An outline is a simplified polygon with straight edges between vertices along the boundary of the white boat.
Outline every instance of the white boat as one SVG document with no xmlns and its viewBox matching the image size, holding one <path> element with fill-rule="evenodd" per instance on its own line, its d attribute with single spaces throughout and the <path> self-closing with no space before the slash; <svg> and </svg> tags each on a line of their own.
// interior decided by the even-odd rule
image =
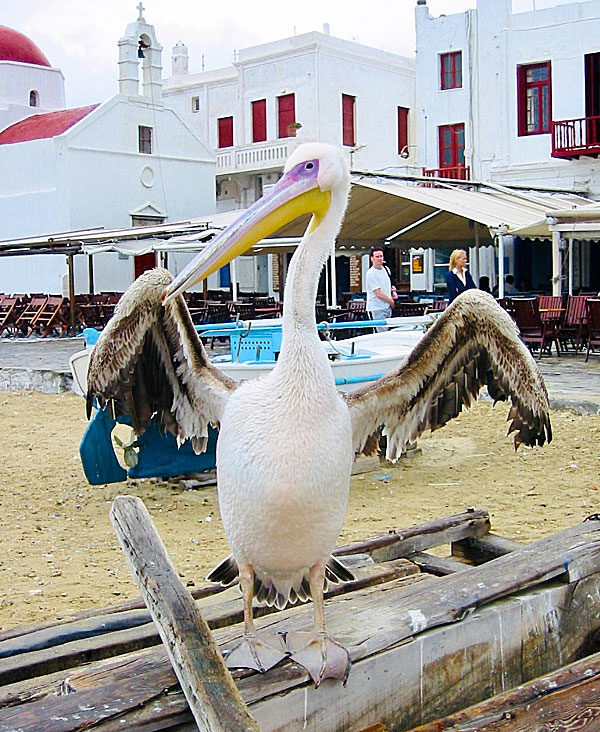
<svg viewBox="0 0 600 732">
<path fill-rule="evenodd" d="M 388 326 L 387 331 L 362 335 L 342 340 L 325 339 L 322 344 L 328 355 L 339 391 L 351 391 L 366 382 L 376 380 L 397 366 L 413 349 L 422 337 L 425 328 L 433 322 L 435 315 L 400 317 L 379 321 L 360 321 L 349 323 L 319 324 L 318 329 L 325 332 L 346 329 L 365 329 L 372 330 L 373 326 Z M 230 352 L 216 355 L 210 360 L 232 379 L 239 381 L 258 377 L 267 373 L 273 368 L 278 355 L 281 339 L 281 320 L 255 320 L 242 322 L 197 326 L 201 337 L 230 337 Z M 86 349 L 75 353 L 69 360 L 74 382 L 74 391 L 85 395 L 89 357 L 99 333 L 93 329 L 86 329 L 83 334 L 86 339 Z"/>
</svg>

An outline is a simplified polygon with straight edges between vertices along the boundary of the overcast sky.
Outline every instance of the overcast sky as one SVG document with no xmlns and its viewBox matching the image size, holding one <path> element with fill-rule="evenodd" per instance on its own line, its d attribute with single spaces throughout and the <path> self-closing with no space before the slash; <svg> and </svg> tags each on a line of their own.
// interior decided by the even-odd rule
<svg viewBox="0 0 600 732">
<path fill-rule="evenodd" d="M 202 57 L 205 70 L 231 65 L 234 50 L 314 30 L 322 31 L 324 23 L 329 23 L 332 35 L 405 55 L 414 55 L 414 10 L 417 0 L 286 0 L 146 0 L 144 15 L 147 22 L 153 24 L 163 49 L 163 75 L 171 74 L 171 49 L 179 39 L 188 46 L 191 72 L 202 70 Z M 75 107 L 103 101 L 117 93 L 117 43 L 129 23 L 139 16 L 134 0 L 0 0 L 0 24 L 15 28 L 30 37 L 46 55 L 52 65 L 61 69 L 65 77 L 67 106 Z M 461 12 L 476 6 L 476 0 L 428 0 L 429 11 L 433 16 Z M 519 10 L 558 4 L 570 0 L 512 0 Z"/>
</svg>

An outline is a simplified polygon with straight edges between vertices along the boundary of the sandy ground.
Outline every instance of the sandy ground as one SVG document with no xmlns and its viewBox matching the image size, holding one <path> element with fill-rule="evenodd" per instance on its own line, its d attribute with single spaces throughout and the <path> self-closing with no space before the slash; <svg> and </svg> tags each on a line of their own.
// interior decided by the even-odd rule
<svg viewBox="0 0 600 732">
<path fill-rule="evenodd" d="M 78 445 L 86 424 L 83 399 L 71 394 L 48 395 L 35 392 L 5 392 L 0 394 L 0 432 L 3 436 L 0 464 L 0 629 L 62 617 L 82 608 L 110 605 L 138 594 L 109 522 L 108 514 L 112 498 L 126 492 L 142 497 L 182 577 L 188 585 L 199 584 L 209 569 L 228 553 L 218 509 L 216 488 L 187 489 L 182 484 L 152 480 L 132 481 L 94 488 L 86 483 L 79 460 Z M 515 451 L 505 429 L 506 406 L 481 403 L 442 430 L 419 441 L 422 454 L 393 466 L 382 460 L 378 470 L 353 477 L 348 512 L 340 543 L 362 538 L 459 512 L 470 506 L 490 510 L 493 531 L 513 539 L 529 541 L 574 524 L 600 509 L 598 500 L 600 435 L 600 416 L 584 417 L 568 412 L 553 412 L 554 441 L 548 447 Z"/>
</svg>

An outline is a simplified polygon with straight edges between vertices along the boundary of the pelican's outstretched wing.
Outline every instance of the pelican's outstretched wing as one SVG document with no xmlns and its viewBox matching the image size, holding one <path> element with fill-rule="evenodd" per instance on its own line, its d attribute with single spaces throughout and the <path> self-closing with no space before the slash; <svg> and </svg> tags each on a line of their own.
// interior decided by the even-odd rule
<svg viewBox="0 0 600 732">
<path fill-rule="evenodd" d="M 101 334 L 91 355 L 88 373 L 87 409 L 88 417 L 95 397 L 102 407 L 108 403 L 112 417 L 129 412 L 134 430 L 139 435 L 147 426 L 156 412 L 164 429 L 172 433 L 181 441 L 191 437 L 196 453 L 205 449 L 209 423 L 219 423 L 228 396 L 237 384 L 211 365 L 193 324 L 183 298 L 179 297 L 163 306 L 160 296 L 172 277 L 165 269 L 153 269 L 142 274 L 121 298 L 109 323 Z"/>
<path fill-rule="evenodd" d="M 532 356 L 519 339 L 516 326 L 508 315 L 489 294 L 476 290 L 468 290 L 458 297 L 441 316 L 402 364 L 380 380 L 347 395 L 352 421 L 354 449 L 361 452 L 372 434 L 383 424 L 383 434 L 387 436 L 387 458 L 393 460 L 397 459 L 408 442 L 414 441 L 425 429 L 435 430 L 460 413 L 464 404 L 467 408 L 485 384 L 493 401 L 511 399 L 509 433 L 515 431 L 514 444 L 542 445 L 552 437 L 549 415 L 548 397 L 543 379 Z"/>
</svg>

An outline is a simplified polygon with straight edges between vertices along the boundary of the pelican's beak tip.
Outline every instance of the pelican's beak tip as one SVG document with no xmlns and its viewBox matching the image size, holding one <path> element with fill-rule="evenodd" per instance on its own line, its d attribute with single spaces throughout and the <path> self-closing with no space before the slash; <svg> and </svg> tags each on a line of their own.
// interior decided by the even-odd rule
<svg viewBox="0 0 600 732">
<path fill-rule="evenodd" d="M 163 305 L 166 304 L 168 296 L 167 288 L 164 288 L 161 294 L 161 301 Z"/>
</svg>

